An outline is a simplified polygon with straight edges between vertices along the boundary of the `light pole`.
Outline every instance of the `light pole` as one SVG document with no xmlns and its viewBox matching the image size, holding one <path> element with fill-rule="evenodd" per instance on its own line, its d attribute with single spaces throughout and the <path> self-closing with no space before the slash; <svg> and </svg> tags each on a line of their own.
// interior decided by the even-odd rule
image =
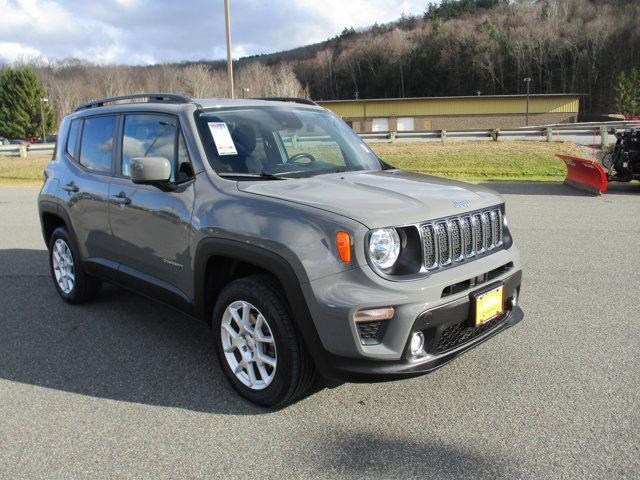
<svg viewBox="0 0 640 480">
<path fill-rule="evenodd" d="M 42 143 L 46 143 L 46 132 L 44 114 L 44 103 L 45 103 L 49 102 L 47 98 L 42 97 L 41 99 L 40 97 L 40 107 L 41 119 L 43 136 L 42 139 Z"/>
<path fill-rule="evenodd" d="M 525 125 L 528 126 L 529 124 L 529 105 L 530 87 L 531 77 L 527 77 L 523 80 L 526 84 L 526 102 L 525 121 Z"/>
<path fill-rule="evenodd" d="M 225 15 L 226 33 L 227 55 L 227 66 L 228 74 L 229 90 L 229 94 L 230 98 L 234 99 L 233 69 L 232 62 L 231 40 L 230 25 L 230 13 L 229 0 L 225 0 Z"/>
</svg>

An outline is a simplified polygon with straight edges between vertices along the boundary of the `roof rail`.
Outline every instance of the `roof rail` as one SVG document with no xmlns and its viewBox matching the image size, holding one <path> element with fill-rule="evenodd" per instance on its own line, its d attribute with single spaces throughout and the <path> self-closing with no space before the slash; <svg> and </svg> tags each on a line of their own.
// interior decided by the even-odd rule
<svg viewBox="0 0 640 480">
<path fill-rule="evenodd" d="M 178 104 L 183 103 L 191 103 L 192 99 L 185 95 L 180 94 L 158 93 L 147 93 L 145 94 L 136 94 L 98 99 L 81 105 L 76 108 L 76 111 L 92 108 L 101 107 L 108 103 L 118 102 L 128 100 L 147 99 L 147 103 L 174 103 Z"/>
<path fill-rule="evenodd" d="M 259 100 L 276 101 L 297 103 L 309 105 L 318 106 L 318 104 L 314 101 L 309 99 L 296 97 L 263 97 L 254 99 Z"/>
</svg>

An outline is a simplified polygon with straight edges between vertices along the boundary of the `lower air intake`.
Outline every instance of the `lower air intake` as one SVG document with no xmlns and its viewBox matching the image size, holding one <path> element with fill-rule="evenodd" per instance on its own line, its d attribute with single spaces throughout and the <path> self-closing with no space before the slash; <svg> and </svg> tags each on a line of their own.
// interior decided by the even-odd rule
<svg viewBox="0 0 640 480">
<path fill-rule="evenodd" d="M 385 320 L 378 320 L 374 321 L 364 321 L 356 323 L 362 344 L 369 345 L 381 343 L 387 321 Z"/>
</svg>

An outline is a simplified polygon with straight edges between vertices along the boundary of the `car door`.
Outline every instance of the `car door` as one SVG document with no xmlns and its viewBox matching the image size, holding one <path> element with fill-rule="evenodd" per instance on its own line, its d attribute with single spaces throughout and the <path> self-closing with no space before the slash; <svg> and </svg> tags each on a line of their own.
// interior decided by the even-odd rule
<svg viewBox="0 0 640 480">
<path fill-rule="evenodd" d="M 117 266 L 108 262 L 111 236 L 108 218 L 108 199 L 110 179 L 113 172 L 117 115 L 102 115 L 72 120 L 65 150 L 65 156 L 69 166 L 62 184 L 62 195 L 81 256 L 86 262 L 98 265 L 103 264 L 116 268 Z"/>
<path fill-rule="evenodd" d="M 189 260 L 190 256 L 189 242 L 191 219 L 194 202 L 194 176 L 185 142 L 180 129 L 177 117 L 165 114 L 149 113 L 133 113 L 122 116 L 116 159 L 116 172 L 109 187 L 109 217 L 114 249 L 113 255 L 120 263 L 119 276 L 126 283 L 139 282 L 139 286 L 155 289 L 151 294 L 168 290 L 185 299 L 192 297 L 192 274 Z M 130 164 L 132 157 L 166 157 L 172 164 L 172 175 L 170 188 L 134 184 L 130 178 Z"/>
</svg>

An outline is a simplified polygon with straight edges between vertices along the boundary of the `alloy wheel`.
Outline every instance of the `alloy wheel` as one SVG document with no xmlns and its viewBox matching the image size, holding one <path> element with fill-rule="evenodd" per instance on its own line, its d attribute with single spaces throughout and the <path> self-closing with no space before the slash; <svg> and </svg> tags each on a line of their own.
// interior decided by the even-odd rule
<svg viewBox="0 0 640 480">
<path fill-rule="evenodd" d="M 246 386 L 254 390 L 261 390 L 267 387 L 274 379 L 277 365 L 277 354 L 274 336 L 266 318 L 254 305 L 245 301 L 235 301 L 228 306 L 224 312 L 221 323 L 221 340 L 225 358 L 231 370 L 239 381 Z"/>
<path fill-rule="evenodd" d="M 68 295 L 72 292 L 75 284 L 75 274 L 73 258 L 71 251 L 68 245 L 64 240 L 59 238 L 54 244 L 52 251 L 52 259 L 55 279 L 61 291 Z"/>
</svg>

